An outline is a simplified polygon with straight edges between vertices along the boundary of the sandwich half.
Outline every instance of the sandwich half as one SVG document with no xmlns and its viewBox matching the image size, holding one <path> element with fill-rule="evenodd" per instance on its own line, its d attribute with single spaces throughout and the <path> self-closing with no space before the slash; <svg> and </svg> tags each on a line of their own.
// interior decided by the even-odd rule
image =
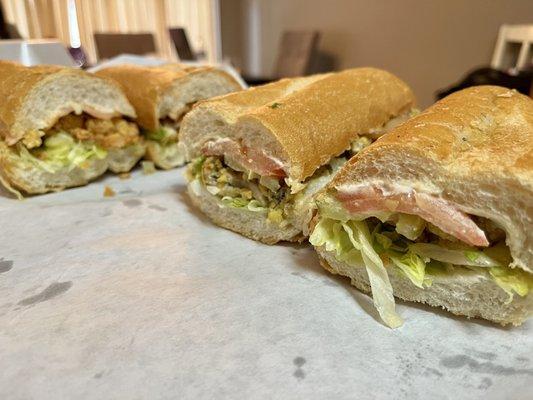
<svg viewBox="0 0 533 400">
<path fill-rule="evenodd" d="M 184 117 L 180 133 L 188 158 L 193 160 L 188 171 L 188 190 L 193 203 L 217 224 L 256 240 L 271 244 L 281 241 L 297 241 L 307 236 L 307 228 L 311 215 L 310 201 L 313 195 L 328 182 L 335 172 L 346 160 L 343 155 L 353 147 L 360 147 L 363 139 L 369 142 L 388 127 L 408 117 L 414 104 L 413 93 L 403 81 L 388 72 L 372 68 L 360 68 L 335 73 L 283 80 L 200 103 Z"/>
<path fill-rule="evenodd" d="M 10 190 L 20 195 L 19 191 L 31 194 L 43 193 L 86 184 L 101 175 L 109 168 L 116 172 L 127 172 L 144 153 L 137 125 L 130 120 L 136 116 L 133 108 L 117 84 L 82 71 L 69 68 L 50 66 L 26 67 L 10 62 L 0 62 L 0 165 L 1 182 Z"/>
<path fill-rule="evenodd" d="M 533 100 L 514 91 L 494 86 L 481 86 L 463 90 L 447 97 L 388 133 L 349 161 L 316 199 L 318 210 L 312 221 L 310 241 L 316 248 L 323 266 L 333 273 L 349 277 L 353 285 L 362 291 L 372 293 L 374 303 L 383 321 L 390 327 L 400 326 L 403 320 L 396 314 L 394 297 L 440 307 L 458 315 L 482 318 L 502 324 L 520 325 L 533 312 Z"/>
<path fill-rule="evenodd" d="M 241 86 L 235 79 L 225 72 L 212 67 L 183 67 L 177 64 L 171 64 L 160 67 L 145 67 L 129 65 L 125 65 L 106 68 L 98 71 L 96 75 L 110 78 L 119 83 L 134 107 L 138 116 L 137 122 L 141 128 L 146 144 L 146 158 L 154 162 L 157 167 L 164 169 L 170 169 L 185 164 L 185 158 L 184 149 L 179 140 L 179 127 L 181 120 L 195 102 L 212 97 L 240 90 Z"/>
</svg>

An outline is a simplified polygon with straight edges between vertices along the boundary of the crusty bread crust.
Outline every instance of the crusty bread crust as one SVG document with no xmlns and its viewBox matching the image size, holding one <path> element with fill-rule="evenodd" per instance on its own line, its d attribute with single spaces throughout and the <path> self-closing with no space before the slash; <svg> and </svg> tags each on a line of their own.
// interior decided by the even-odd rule
<svg viewBox="0 0 533 400">
<path fill-rule="evenodd" d="M 183 107 L 173 112 L 185 112 L 187 104 L 210 97 L 220 95 L 239 90 L 242 88 L 235 79 L 225 72 L 212 67 L 183 68 L 175 63 L 161 67 L 145 67 L 129 65 L 114 66 L 97 71 L 96 75 L 112 79 L 121 85 L 129 100 L 133 105 L 138 115 L 137 121 L 140 126 L 149 130 L 155 130 L 159 128 L 159 119 L 168 115 L 161 115 L 160 105 L 167 94 L 171 96 L 171 100 L 177 103 L 183 103 Z M 200 87 L 203 82 L 206 88 Z"/>
<path fill-rule="evenodd" d="M 204 143 L 217 137 L 248 138 L 251 145 L 267 150 L 272 155 L 290 165 L 289 176 L 295 180 L 302 181 L 311 176 L 319 167 L 346 150 L 357 135 L 367 133 L 382 126 L 388 121 L 413 107 L 415 100 L 411 89 L 397 77 L 385 71 L 372 68 L 358 68 L 336 73 L 332 73 L 302 78 L 284 79 L 274 83 L 202 102 L 184 118 L 180 132 L 181 137 L 188 149 L 189 159 L 198 156 Z"/>
<path fill-rule="evenodd" d="M 387 270 L 395 297 L 408 301 L 420 302 L 436 307 L 440 307 L 454 314 L 473 318 L 480 317 L 504 325 L 511 324 L 517 326 L 523 323 L 533 312 L 533 292 L 523 298 L 515 294 L 512 302 L 508 303 L 508 294 L 500 288 L 486 275 L 478 272 L 462 269 L 459 274 L 432 276 L 433 282 L 431 286 L 421 289 L 412 284 L 410 280 L 401 274 L 394 268 L 389 266 Z M 353 286 L 366 293 L 372 293 L 366 269 L 364 265 L 353 267 L 337 260 L 332 252 L 326 251 L 322 245 L 316 249 L 322 266 L 332 273 L 342 275 L 350 278 Z"/>
<path fill-rule="evenodd" d="M 26 67 L 12 62 L 0 61 L 0 120 L 0 137 L 9 145 L 15 144 L 31 131 L 48 129 L 56 123 L 59 118 L 73 111 L 79 113 L 85 111 L 97 116 L 104 116 L 108 117 L 124 115 L 134 118 L 136 114 L 117 84 L 109 80 L 96 77 L 91 74 L 72 68 L 53 66 L 46 66 Z"/>
<path fill-rule="evenodd" d="M 342 185 L 375 182 L 395 183 L 411 187 L 419 191 L 433 194 L 453 203 L 462 211 L 492 220 L 505 230 L 514 265 L 533 273 L 533 100 L 512 90 L 493 86 L 480 86 L 463 90 L 447 97 L 384 136 L 350 160 L 341 170 L 325 190 L 332 194 Z"/>
</svg>

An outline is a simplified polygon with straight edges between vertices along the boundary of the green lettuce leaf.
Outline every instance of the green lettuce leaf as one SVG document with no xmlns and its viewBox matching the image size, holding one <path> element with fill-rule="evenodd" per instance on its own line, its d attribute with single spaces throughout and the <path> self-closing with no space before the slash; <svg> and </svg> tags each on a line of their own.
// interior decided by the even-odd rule
<svg viewBox="0 0 533 400">
<path fill-rule="evenodd" d="M 389 279 L 387 272 L 380 257 L 374 249 L 372 245 L 372 239 L 366 223 L 363 221 L 352 221 L 342 224 L 355 248 L 359 248 L 362 254 L 363 260 L 368 274 L 372 292 L 373 301 L 375 306 L 384 322 L 391 328 L 397 328 L 403 324 L 403 320 L 396 312 L 392 286 Z M 351 232 L 349 228 L 354 228 Z"/>
<path fill-rule="evenodd" d="M 522 297 L 528 295 L 529 290 L 533 289 L 533 276 L 524 271 L 515 268 L 515 269 L 500 267 L 491 267 L 489 272 L 495 283 L 503 289 L 509 296 L 508 303 L 512 301 L 515 293 Z"/>
<path fill-rule="evenodd" d="M 85 168 L 88 161 L 92 159 L 103 159 L 107 157 L 107 151 L 89 141 L 80 141 L 76 140 L 70 135 L 64 132 L 60 132 L 45 139 L 43 144 L 40 148 L 30 151 L 22 145 L 18 146 L 19 154 L 22 160 L 50 173 L 54 173 L 64 168 L 71 170 L 77 167 Z"/>
<path fill-rule="evenodd" d="M 336 257 L 340 261 L 345 262 L 349 265 L 354 266 L 360 266 L 363 261 L 360 250 L 354 248 L 342 226 L 339 222 L 332 219 L 324 218 L 318 222 L 309 239 L 310 243 L 316 246 L 325 246 L 325 249 L 329 252 L 334 252 Z"/>
<path fill-rule="evenodd" d="M 158 130 L 154 131 L 145 131 L 144 133 L 147 139 L 160 143 L 165 145 L 171 142 L 176 142 L 178 138 L 178 134 L 176 129 L 165 126 L 161 126 Z"/>
<path fill-rule="evenodd" d="M 201 176 L 201 171 L 204 163 L 206 159 L 203 155 L 193 160 L 190 164 L 188 168 L 189 173 L 193 178 L 197 178 Z"/>
<path fill-rule="evenodd" d="M 393 292 L 387 272 L 380 257 L 372 245 L 372 237 L 365 222 L 359 221 L 340 222 L 324 218 L 316 226 L 310 238 L 310 242 L 316 246 L 324 245 L 327 251 L 335 251 L 336 257 L 352 266 L 359 266 L 363 260 L 368 274 L 372 292 L 373 302 L 381 318 L 389 327 L 394 328 L 401 326 L 404 322 L 396 312 Z"/>
<path fill-rule="evenodd" d="M 315 246 L 324 246 L 327 251 L 334 252 L 336 259 L 356 267 L 364 263 L 371 281 L 372 292 L 377 309 L 385 322 L 391 327 L 402 323 L 395 312 L 391 286 L 381 258 L 386 259 L 416 286 L 422 289 L 432 285 L 434 277 L 460 273 L 461 267 L 467 267 L 489 277 L 509 295 L 509 302 L 513 300 L 513 295 L 526 296 L 533 287 L 533 274 L 509 267 L 512 261 L 510 252 L 504 241 L 483 249 L 476 248 L 457 241 L 452 242 L 441 238 L 438 243 L 414 243 L 413 240 L 419 237 L 424 228 L 430 228 L 429 224 L 417 217 L 403 217 L 398 213 L 396 228 L 373 220 L 368 220 L 368 215 L 350 215 L 338 202 L 324 194 L 317 197 L 320 219 L 310 237 L 310 242 Z M 387 216 L 374 216 L 383 222 L 387 220 Z M 370 233 L 369 224 L 374 227 Z"/>
<path fill-rule="evenodd" d="M 391 250 L 387 254 L 395 266 L 399 268 L 402 273 L 416 286 L 422 289 L 432 285 L 432 279 L 426 276 L 426 262 L 419 256 L 412 251 L 402 254 Z"/>
<path fill-rule="evenodd" d="M 426 243 L 415 243 L 408 246 L 410 250 L 421 257 L 427 258 L 443 262 L 461 266 L 490 267 L 498 267 L 503 265 L 500 262 L 487 254 L 483 251 L 480 251 L 473 247 L 464 249 L 450 249 L 436 244 Z"/>
<path fill-rule="evenodd" d="M 235 208 L 245 208 L 253 212 L 267 212 L 268 210 L 267 208 L 262 206 L 260 202 L 254 199 L 249 200 L 241 198 L 233 198 L 228 196 L 224 196 L 221 200 L 224 205 Z"/>
</svg>

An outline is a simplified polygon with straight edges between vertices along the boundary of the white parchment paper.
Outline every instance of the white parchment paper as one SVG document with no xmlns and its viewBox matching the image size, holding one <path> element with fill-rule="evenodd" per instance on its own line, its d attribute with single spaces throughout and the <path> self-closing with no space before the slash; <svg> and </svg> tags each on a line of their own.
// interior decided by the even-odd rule
<svg viewBox="0 0 533 400">
<path fill-rule="evenodd" d="M 533 325 L 531 320 L 519 328 L 506 329 L 479 321 L 469 321 L 429 307 L 404 303 L 397 307 L 406 321 L 404 327 L 393 331 L 380 324 L 369 298 L 351 288 L 346 280 L 329 274 L 320 268 L 313 251 L 305 245 L 262 245 L 212 225 L 190 206 L 181 169 L 146 176 L 137 171 L 128 181 L 111 176 L 85 187 L 28 199 L 20 202 L 0 196 L 0 399 L 250 399 L 533 399 Z M 112 198 L 102 197 L 105 184 L 118 193 Z"/>
</svg>

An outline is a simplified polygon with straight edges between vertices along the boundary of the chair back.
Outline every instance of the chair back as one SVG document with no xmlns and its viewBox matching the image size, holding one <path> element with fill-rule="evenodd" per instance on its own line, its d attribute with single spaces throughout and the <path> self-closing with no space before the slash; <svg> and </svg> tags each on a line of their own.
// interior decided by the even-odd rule
<svg viewBox="0 0 533 400">
<path fill-rule="evenodd" d="M 152 33 L 101 33 L 94 33 L 95 42 L 97 55 L 99 59 L 107 59 L 122 54 L 130 54 L 143 55 L 152 53 L 156 53 L 156 49 L 154 37 Z"/>
<path fill-rule="evenodd" d="M 493 69 L 504 70 L 509 68 L 519 71 L 527 69 L 533 64 L 533 52 L 530 50 L 533 43 L 533 24 L 528 25 L 503 25 L 500 27 L 497 41 L 493 55 L 491 66 Z M 515 54 L 518 49 L 518 56 Z M 515 50 L 513 55 L 513 47 Z"/>
<path fill-rule="evenodd" d="M 185 29 L 181 27 L 177 27 L 175 28 L 169 28 L 169 34 L 172 41 L 175 47 L 177 53 L 180 60 L 189 61 L 196 61 L 197 58 L 191 48 Z"/>
<path fill-rule="evenodd" d="M 307 74 L 311 63 L 316 54 L 320 33 L 317 31 L 285 31 L 282 36 L 274 74 L 276 78 L 302 76 Z"/>
</svg>

